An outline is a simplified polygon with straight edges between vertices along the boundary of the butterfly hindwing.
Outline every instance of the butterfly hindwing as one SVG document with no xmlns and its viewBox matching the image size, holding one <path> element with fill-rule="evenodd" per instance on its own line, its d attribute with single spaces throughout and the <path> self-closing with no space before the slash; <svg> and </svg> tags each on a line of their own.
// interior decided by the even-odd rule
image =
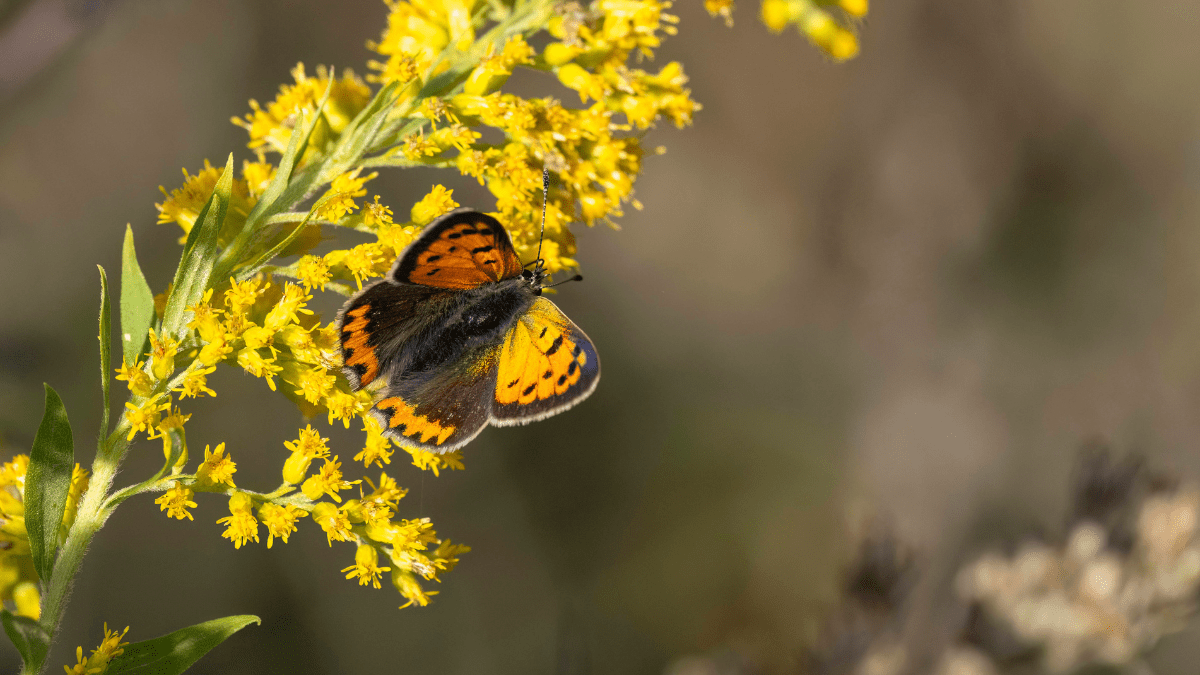
<svg viewBox="0 0 1200 675">
<path fill-rule="evenodd" d="M 498 426 L 521 424 L 539 420 L 567 409 L 590 395 L 599 381 L 600 367 L 596 350 L 590 339 L 549 300 L 539 297 L 527 311 L 522 314 L 506 334 L 499 355 L 491 421 Z"/>
<path fill-rule="evenodd" d="M 340 338 L 343 357 L 343 371 L 354 390 L 367 386 L 382 374 L 386 374 L 395 363 L 403 345 L 422 328 L 422 310 L 428 307 L 431 300 L 446 292 L 435 288 L 405 284 L 395 284 L 384 279 L 363 290 L 348 301 L 339 318 Z"/>
<path fill-rule="evenodd" d="M 461 290 L 475 288 L 484 284 L 517 277 L 521 274 L 522 266 L 506 231 L 497 220 L 485 214 L 464 209 L 460 209 L 443 216 L 426 227 L 420 236 L 402 253 L 389 277 L 397 282 Z"/>
<path fill-rule="evenodd" d="M 387 432 L 403 445 L 440 453 L 454 450 L 470 441 L 488 424 L 496 376 L 496 362 L 500 351 L 497 345 L 474 350 L 452 365 L 436 371 L 392 378 L 371 411 Z"/>
</svg>

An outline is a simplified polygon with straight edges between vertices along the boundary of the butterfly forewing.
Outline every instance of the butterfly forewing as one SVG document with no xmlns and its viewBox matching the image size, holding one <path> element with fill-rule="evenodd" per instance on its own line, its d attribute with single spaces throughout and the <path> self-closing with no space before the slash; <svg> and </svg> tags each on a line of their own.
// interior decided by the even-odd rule
<svg viewBox="0 0 1200 675">
<path fill-rule="evenodd" d="M 394 281 L 450 289 L 467 290 L 487 283 L 518 277 L 521 273 L 522 267 L 506 231 L 494 218 L 478 212 L 458 210 L 429 225 L 401 256 L 391 274 Z"/>
<path fill-rule="evenodd" d="M 501 426 L 525 423 L 542 419 L 568 408 L 589 396 L 598 383 L 600 368 L 597 353 L 590 339 L 551 302 L 544 298 L 538 298 L 530 309 L 525 312 L 508 332 L 499 356 L 492 422 Z"/>
<path fill-rule="evenodd" d="M 421 327 L 421 312 L 433 298 L 446 292 L 435 288 L 395 284 L 385 281 L 379 281 L 363 290 L 347 303 L 340 319 L 340 335 L 343 357 L 343 371 L 355 391 L 368 385 L 394 364 L 403 346 Z"/>
</svg>

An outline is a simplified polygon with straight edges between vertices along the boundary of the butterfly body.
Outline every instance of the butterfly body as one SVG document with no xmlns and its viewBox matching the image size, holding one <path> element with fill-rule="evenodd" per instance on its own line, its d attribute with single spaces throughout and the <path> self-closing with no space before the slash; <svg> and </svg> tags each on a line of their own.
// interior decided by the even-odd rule
<svg viewBox="0 0 1200 675">
<path fill-rule="evenodd" d="M 378 393 L 371 413 L 400 443 L 442 453 L 465 445 L 489 423 L 501 426 L 528 423 L 563 411 L 591 394 L 599 380 L 599 360 L 591 340 L 552 303 L 541 296 L 541 269 L 524 270 L 503 227 L 489 215 L 461 209 L 434 221 L 400 256 L 389 275 L 352 297 L 339 315 L 344 371 L 353 389 L 370 387 Z"/>
</svg>

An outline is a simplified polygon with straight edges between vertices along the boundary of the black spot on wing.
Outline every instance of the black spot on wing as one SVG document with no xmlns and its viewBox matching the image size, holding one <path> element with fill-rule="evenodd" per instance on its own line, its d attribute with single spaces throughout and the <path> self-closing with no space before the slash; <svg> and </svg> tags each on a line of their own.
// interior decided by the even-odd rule
<svg viewBox="0 0 1200 675">
<path fill-rule="evenodd" d="M 432 255 L 427 258 L 425 262 L 427 263 L 431 263 L 436 261 L 442 258 L 444 256 L 438 255 Z"/>
<path fill-rule="evenodd" d="M 567 379 L 567 375 L 561 375 L 558 379 L 557 384 L 560 386 L 565 383 Z"/>
<path fill-rule="evenodd" d="M 549 349 L 545 352 L 545 356 L 549 357 L 556 353 L 561 346 L 563 341 L 563 336 L 560 334 L 552 343 Z"/>
<path fill-rule="evenodd" d="M 552 370 L 546 370 L 543 375 L 543 379 L 549 379 L 552 375 Z"/>
<path fill-rule="evenodd" d="M 487 245 L 483 246 L 477 247 L 471 250 L 472 255 L 476 254 L 489 252 L 496 247 L 493 245 Z"/>
<path fill-rule="evenodd" d="M 528 387 L 523 390 L 522 395 L 527 395 L 533 391 L 536 387 L 536 382 L 531 384 Z"/>
<path fill-rule="evenodd" d="M 436 268 L 427 273 L 427 276 L 432 276 L 436 274 L 442 270 L 440 268 Z"/>
</svg>

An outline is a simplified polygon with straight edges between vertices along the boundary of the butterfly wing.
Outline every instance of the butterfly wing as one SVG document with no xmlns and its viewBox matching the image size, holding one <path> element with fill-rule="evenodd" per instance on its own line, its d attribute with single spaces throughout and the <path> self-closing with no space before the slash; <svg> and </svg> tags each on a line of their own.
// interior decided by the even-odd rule
<svg viewBox="0 0 1200 675">
<path fill-rule="evenodd" d="M 343 358 L 343 372 L 354 390 L 367 386 L 382 374 L 386 374 L 399 366 L 403 345 L 423 331 L 430 317 L 429 309 L 451 292 L 431 287 L 408 284 L 396 284 L 386 280 L 380 280 L 357 294 L 346 303 L 339 317 L 340 336 Z"/>
<path fill-rule="evenodd" d="M 388 434 L 404 445 L 442 453 L 461 447 L 474 438 L 487 425 L 497 373 L 496 364 L 500 349 L 498 344 L 474 350 L 450 366 L 436 370 L 398 376 L 390 379 L 382 397 L 376 402 L 371 412 Z"/>
<path fill-rule="evenodd" d="M 490 421 L 497 426 L 508 426 L 540 420 L 567 409 L 589 396 L 598 384 L 600 368 L 597 352 L 591 340 L 549 300 L 539 297 L 508 331 L 498 355 L 497 376 Z"/>
<path fill-rule="evenodd" d="M 523 269 L 506 231 L 497 220 L 485 214 L 465 209 L 458 209 L 440 218 L 427 226 L 420 236 L 402 253 L 389 275 L 393 281 L 449 289 L 464 290 L 519 276 Z"/>
</svg>

